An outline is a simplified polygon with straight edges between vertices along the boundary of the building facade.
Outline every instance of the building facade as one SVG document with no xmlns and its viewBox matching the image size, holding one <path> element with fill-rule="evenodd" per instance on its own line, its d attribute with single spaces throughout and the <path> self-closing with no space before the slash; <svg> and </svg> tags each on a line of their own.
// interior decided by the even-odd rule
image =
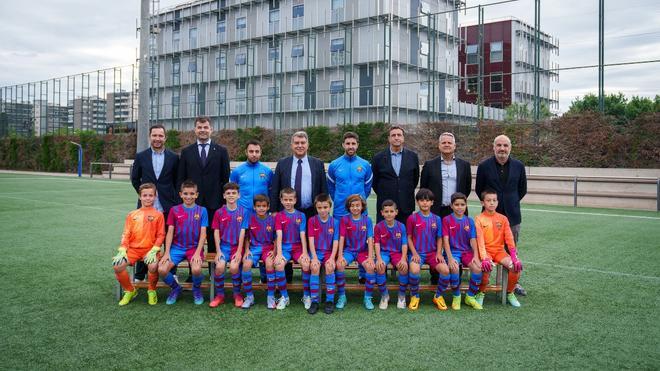
<svg viewBox="0 0 660 371">
<path fill-rule="evenodd" d="M 71 105 L 73 118 L 73 124 L 74 130 L 90 130 L 99 133 L 106 133 L 106 99 L 95 96 L 90 97 L 74 99 Z"/>
<path fill-rule="evenodd" d="M 471 25 L 461 26 L 460 31 L 462 41 L 459 56 L 460 73 L 462 80 L 459 90 L 459 100 L 463 102 L 478 103 L 479 71 L 479 59 L 482 52 L 483 61 L 482 96 L 484 105 L 497 108 L 505 108 L 514 103 L 525 105 L 532 111 L 534 99 L 535 29 L 519 20 L 513 18 L 500 21 L 483 23 L 483 43 L 479 49 L 479 25 Z M 547 106 L 551 112 L 559 112 L 559 102 L 557 60 L 559 48 L 556 39 L 546 33 L 540 32 L 540 93 L 541 103 Z"/>
<path fill-rule="evenodd" d="M 460 114 L 458 99 L 458 36 L 457 9 L 460 1 L 448 0 L 286 0 L 276 1 L 200 0 L 159 12 L 152 20 L 151 58 L 151 120 L 179 130 L 191 129 L 196 115 L 212 116 L 216 128 L 238 128 L 258 126 L 274 129 L 378 121 L 405 123 L 440 120 Z"/>
<path fill-rule="evenodd" d="M 137 119 L 137 94 L 126 91 L 120 91 L 107 94 L 105 115 L 105 122 L 108 127 L 119 128 L 134 129 Z"/>
</svg>

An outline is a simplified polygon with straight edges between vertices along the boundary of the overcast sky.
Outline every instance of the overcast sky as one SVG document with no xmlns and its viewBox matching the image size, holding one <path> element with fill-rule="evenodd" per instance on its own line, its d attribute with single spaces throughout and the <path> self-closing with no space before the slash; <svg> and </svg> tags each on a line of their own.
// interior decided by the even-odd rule
<svg viewBox="0 0 660 371">
<path fill-rule="evenodd" d="M 139 16 L 139 0 L 26 0 L 18 1 L 0 0 L 0 86 L 36 81 L 134 63 L 138 42 L 135 32 L 136 20 Z M 605 62 L 612 63 L 660 59 L 660 2 L 656 0 L 606 1 L 605 32 Z M 598 0 L 542 0 L 541 5 L 541 29 L 559 39 L 559 65 L 563 67 L 598 64 Z M 606 68 L 605 79 L 606 93 L 620 91 L 628 95 L 654 96 L 660 92 L 660 63 Z M 560 108 L 563 112 L 575 97 L 590 92 L 597 93 L 597 68 L 574 71 L 561 71 L 559 80 Z M 492 19 L 513 16 L 529 24 L 534 25 L 534 0 L 520 0 L 515 3 L 485 7 L 485 19 Z M 459 14 L 459 23 L 476 22 L 476 11 Z M 176 5 L 182 1 L 161 0 L 161 8 Z M 467 5 L 487 4 L 494 1 L 468 1 Z"/>
</svg>

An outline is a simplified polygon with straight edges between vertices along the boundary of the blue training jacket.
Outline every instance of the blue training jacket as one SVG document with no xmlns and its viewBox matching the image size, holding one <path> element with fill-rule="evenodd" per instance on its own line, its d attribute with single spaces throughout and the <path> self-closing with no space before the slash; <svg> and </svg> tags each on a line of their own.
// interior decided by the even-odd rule
<svg viewBox="0 0 660 371">
<path fill-rule="evenodd" d="M 253 199 L 255 195 L 261 194 L 269 196 L 273 171 L 267 166 L 260 162 L 253 164 L 247 161 L 240 165 L 233 170 L 230 175 L 230 181 L 238 184 L 240 188 L 240 198 L 238 202 L 239 205 L 249 210 L 253 210 Z"/>
<path fill-rule="evenodd" d="M 365 160 L 357 155 L 350 157 L 345 154 L 330 163 L 327 173 L 328 187 L 329 193 L 333 200 L 334 204 L 333 217 L 338 218 L 351 213 L 345 207 L 344 202 L 351 194 L 360 194 L 365 200 L 370 196 L 373 179 L 372 169 L 368 161 Z"/>
</svg>

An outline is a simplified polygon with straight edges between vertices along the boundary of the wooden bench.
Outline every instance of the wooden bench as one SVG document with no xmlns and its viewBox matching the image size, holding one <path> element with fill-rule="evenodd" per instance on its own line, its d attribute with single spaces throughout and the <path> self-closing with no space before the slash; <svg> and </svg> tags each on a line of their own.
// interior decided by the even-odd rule
<svg viewBox="0 0 660 371">
<path fill-rule="evenodd" d="M 507 269 L 495 263 L 494 272 L 495 282 L 486 286 L 486 292 L 492 292 L 499 293 L 501 302 L 504 306 L 506 303 L 507 279 Z M 202 283 L 200 288 L 209 290 L 209 301 L 215 296 L 215 287 L 210 277 L 207 277 Z M 207 253 L 202 267 L 205 271 L 208 267 L 213 272 L 215 265 L 215 253 Z M 349 291 L 360 291 L 364 289 L 364 285 L 357 283 L 345 283 L 345 289 Z M 298 291 L 303 291 L 303 283 L 287 283 L 287 290 Z M 420 291 L 434 292 L 437 288 L 436 285 L 426 284 L 419 284 Z M 253 290 L 266 290 L 268 285 L 257 281 L 252 284 Z M 148 288 L 148 281 L 133 283 L 134 287 L 139 288 Z M 399 287 L 398 283 L 387 283 L 388 290 L 397 291 Z M 117 283 L 116 296 L 118 301 L 121 297 L 122 293 L 122 287 Z M 178 269 L 185 269 L 189 267 L 187 260 L 183 260 L 178 266 Z M 179 285 L 188 290 L 192 289 L 192 283 L 181 282 Z M 161 280 L 158 281 L 157 288 L 168 288 L 170 287 Z M 352 264 L 346 267 L 346 270 L 358 270 L 358 264 Z M 462 292 L 468 291 L 468 284 L 462 282 L 460 288 Z M 225 282 L 225 288 L 228 289 L 234 288 L 232 282 Z M 129 274 L 133 279 L 133 270 L 131 266 L 129 270 Z M 325 291 L 325 284 L 321 283 L 319 289 Z M 300 269 L 300 264 L 293 264 L 294 269 Z M 423 265 L 421 269 L 429 269 L 428 265 Z M 469 268 L 465 267 L 462 270 L 469 273 Z M 387 269 L 396 269 L 390 264 Z"/>
</svg>

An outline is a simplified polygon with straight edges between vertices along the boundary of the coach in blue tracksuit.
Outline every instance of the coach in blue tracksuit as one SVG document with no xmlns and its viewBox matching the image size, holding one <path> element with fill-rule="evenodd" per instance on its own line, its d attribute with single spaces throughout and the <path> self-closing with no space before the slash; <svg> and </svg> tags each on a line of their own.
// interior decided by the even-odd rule
<svg viewBox="0 0 660 371">
<path fill-rule="evenodd" d="M 261 154 L 261 145 L 259 141 L 255 140 L 249 140 L 246 145 L 246 151 L 247 161 L 237 167 L 231 172 L 230 181 L 239 185 L 240 197 L 238 201 L 239 205 L 248 210 L 253 210 L 253 197 L 260 194 L 268 196 L 270 193 L 271 182 L 273 174 L 272 170 L 267 166 L 260 162 Z"/>
<path fill-rule="evenodd" d="M 342 147 L 344 148 L 345 154 L 331 162 L 327 171 L 328 189 L 329 193 L 333 200 L 334 204 L 333 217 L 339 218 L 350 213 L 345 207 L 345 201 L 351 194 L 358 194 L 366 200 L 370 195 L 373 179 L 372 169 L 369 162 L 357 155 L 357 151 L 359 144 L 359 138 L 357 134 L 353 132 L 346 132 L 343 137 Z"/>
</svg>

